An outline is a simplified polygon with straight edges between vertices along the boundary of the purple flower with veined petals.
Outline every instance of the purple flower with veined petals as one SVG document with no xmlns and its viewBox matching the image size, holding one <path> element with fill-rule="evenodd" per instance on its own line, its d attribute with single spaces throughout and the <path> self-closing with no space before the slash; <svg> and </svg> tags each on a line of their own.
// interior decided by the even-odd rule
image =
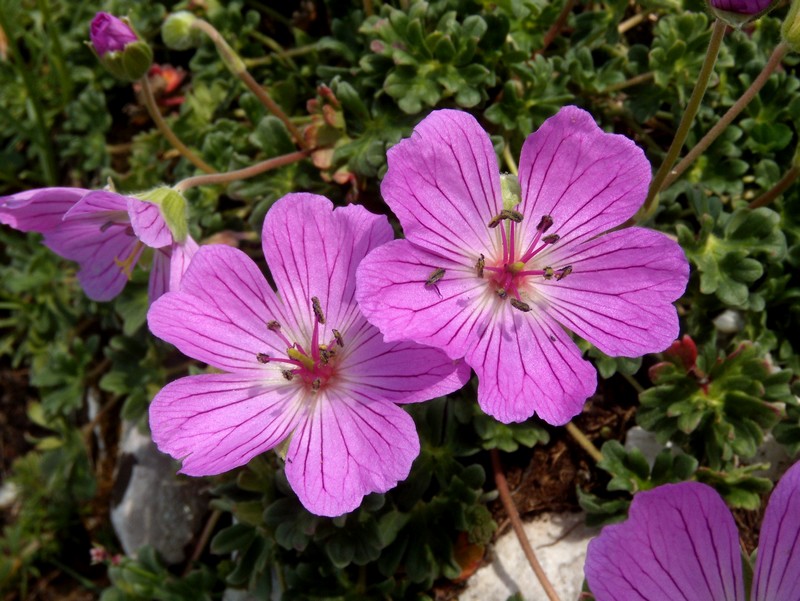
<svg viewBox="0 0 800 601">
<path fill-rule="evenodd" d="M 599 536 L 589 543 L 585 567 L 586 579 L 597 601 L 746 601 L 746 594 L 737 529 L 732 514 L 716 491 L 703 483 L 685 482 L 660 486 L 634 496 L 627 522 L 605 527 Z M 772 493 L 762 523 L 750 601 L 800 601 L 800 463 L 796 463 L 785 474 Z"/>
<path fill-rule="evenodd" d="M 518 179 L 504 175 L 502 193 L 500 172 L 490 138 L 470 114 L 452 110 L 434 111 L 415 128 L 413 135 L 388 152 L 388 171 L 380 187 L 384 198 L 403 226 L 406 239 L 392 241 L 371 253 L 359 267 L 357 298 L 367 318 L 381 329 L 387 341 L 407 339 L 444 350 L 452 359 L 463 357 L 479 376 L 478 400 L 484 411 L 504 422 L 523 421 L 535 413 L 550 424 L 564 424 L 577 414 L 596 386 L 596 373 L 561 326 L 567 327 L 611 356 L 636 356 L 665 349 L 678 336 L 678 315 L 671 303 L 683 293 L 688 279 L 688 263 L 679 245 L 661 233 L 636 227 L 604 234 L 629 219 L 643 203 L 650 179 L 650 166 L 640 149 L 624 136 L 603 133 L 588 113 L 575 107 L 565 107 L 528 138 L 523 146 Z"/>
<path fill-rule="evenodd" d="M 162 451 L 184 461 L 180 472 L 195 476 L 219 474 L 247 463 L 251 458 L 289 439 L 286 461 L 286 477 L 304 506 L 316 515 L 335 516 L 354 510 L 366 494 L 387 491 L 407 476 L 420 447 L 412 418 L 396 404 L 424 401 L 459 389 L 469 378 L 469 368 L 439 351 L 407 342 L 386 343 L 378 330 L 366 321 L 355 300 L 355 269 L 368 252 L 394 236 L 387 219 L 354 205 L 335 209 L 327 198 L 310 194 L 290 194 L 275 203 L 266 216 L 261 243 L 278 293 L 274 292 L 255 263 L 240 250 L 221 245 L 203 246 L 194 257 L 178 292 L 169 292 L 151 306 L 147 319 L 152 332 L 188 355 L 224 372 L 189 376 L 170 383 L 157 394 L 150 407 L 150 425 L 154 441 Z"/>
<path fill-rule="evenodd" d="M 21 231 L 42 233 L 44 237 L 43 243 L 61 257 L 77 262 L 80 267 L 78 278 L 88 297 L 97 301 L 109 301 L 121 293 L 145 247 L 154 248 L 154 256 L 150 279 L 149 296 L 152 301 L 169 289 L 177 287 L 181 277 L 198 246 L 189 236 L 182 243 L 175 240 L 161 213 L 160 208 L 155 204 L 107 191 L 94 191 L 76 188 L 43 188 L 0 198 L 0 222 Z"/>
<path fill-rule="evenodd" d="M 90 25 L 90 37 L 92 45 L 97 53 L 101 57 L 107 53 L 122 51 L 127 45 L 138 41 L 138 37 L 127 24 L 120 19 L 106 12 L 98 12 L 93 19 Z"/>
</svg>

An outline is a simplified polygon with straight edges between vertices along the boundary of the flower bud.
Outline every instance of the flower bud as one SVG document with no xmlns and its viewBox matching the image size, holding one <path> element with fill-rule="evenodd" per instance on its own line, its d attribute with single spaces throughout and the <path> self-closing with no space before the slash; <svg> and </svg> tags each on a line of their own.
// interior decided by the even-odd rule
<svg viewBox="0 0 800 601">
<path fill-rule="evenodd" d="M 745 24 L 761 16 L 770 10 L 778 0 L 708 0 L 709 9 L 713 15 L 732 27 L 739 28 Z"/>
<path fill-rule="evenodd" d="M 800 52 L 800 0 L 793 0 L 782 26 L 781 32 L 784 41 L 790 46 L 793 51 Z"/>
<path fill-rule="evenodd" d="M 198 46 L 202 40 L 202 33 L 191 25 L 198 19 L 193 14 L 187 11 L 180 11 L 170 15 L 163 24 L 161 32 L 164 43 L 170 48 L 176 50 L 186 50 Z"/>
<path fill-rule="evenodd" d="M 153 54 L 148 44 L 140 39 L 127 22 L 105 12 L 98 12 L 91 23 L 90 30 L 91 45 L 102 65 L 113 75 L 119 79 L 126 81 L 133 81 L 145 76 L 152 64 Z"/>
</svg>

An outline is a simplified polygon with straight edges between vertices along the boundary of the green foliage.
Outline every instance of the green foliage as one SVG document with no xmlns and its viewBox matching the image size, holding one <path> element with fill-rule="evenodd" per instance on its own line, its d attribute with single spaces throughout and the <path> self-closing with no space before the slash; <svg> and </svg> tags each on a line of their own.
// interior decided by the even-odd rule
<svg viewBox="0 0 800 601">
<path fill-rule="evenodd" d="M 656 433 L 660 441 L 674 440 L 712 469 L 720 470 L 736 458 L 752 458 L 762 443 L 764 436 L 780 419 L 783 403 L 793 401 L 788 384 L 792 373 L 787 370 L 774 370 L 757 345 L 744 343 L 728 354 L 717 351 L 715 343 L 708 343 L 697 357 L 696 364 L 687 364 L 674 358 L 654 366 L 650 371 L 654 386 L 640 395 L 641 408 L 636 417 L 641 426 Z"/>
<path fill-rule="evenodd" d="M 726 305 L 757 310 L 763 309 L 765 299 L 750 288 L 763 276 L 765 263 L 780 261 L 786 253 L 786 239 L 779 226 L 780 217 L 777 213 L 765 207 L 752 210 L 745 208 L 729 213 L 723 211 L 719 202 L 710 201 L 704 206 L 695 206 L 700 222 L 700 229 L 697 234 L 683 224 L 677 224 L 678 239 L 691 262 L 696 266 L 700 276 L 700 291 L 704 294 L 714 294 Z"/>
<path fill-rule="evenodd" d="M 619 442 L 611 440 L 605 443 L 602 448 L 603 459 L 597 465 L 611 476 L 606 488 L 610 492 L 620 491 L 629 494 L 606 497 L 593 494 L 578 488 L 579 503 L 587 513 L 587 525 L 596 526 L 622 521 L 626 516 L 632 496 L 639 491 L 648 490 L 660 485 L 691 480 L 698 466 L 698 461 L 692 456 L 665 449 L 656 456 L 652 467 L 639 449 L 634 448 L 627 452 Z"/>
</svg>

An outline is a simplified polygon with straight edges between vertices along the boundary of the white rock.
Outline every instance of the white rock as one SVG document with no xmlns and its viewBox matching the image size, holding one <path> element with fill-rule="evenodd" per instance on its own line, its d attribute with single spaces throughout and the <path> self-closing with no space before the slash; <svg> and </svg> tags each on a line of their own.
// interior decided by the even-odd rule
<svg viewBox="0 0 800 601">
<path fill-rule="evenodd" d="M 582 589 L 584 563 L 589 542 L 600 530 L 587 528 L 584 524 L 585 514 L 581 513 L 542 514 L 523 526 L 539 561 L 562 601 L 576 601 Z M 459 596 L 459 601 L 503 601 L 519 591 L 525 601 L 547 601 L 546 595 L 527 561 L 513 530 L 509 530 L 498 539 L 493 548 L 493 559 L 490 564 L 481 568 L 468 580 L 467 587 Z"/>
<path fill-rule="evenodd" d="M 202 519 L 208 508 L 208 499 L 202 488 L 206 487 L 202 480 L 176 476 L 177 466 L 169 457 L 159 452 L 148 436 L 140 432 L 136 426 L 126 422 L 120 446 L 119 456 L 111 514 L 111 522 L 124 550 L 127 555 L 134 555 L 142 545 L 152 545 L 168 564 L 182 563 L 185 558 L 184 549 L 195 537 L 202 524 Z"/>
</svg>

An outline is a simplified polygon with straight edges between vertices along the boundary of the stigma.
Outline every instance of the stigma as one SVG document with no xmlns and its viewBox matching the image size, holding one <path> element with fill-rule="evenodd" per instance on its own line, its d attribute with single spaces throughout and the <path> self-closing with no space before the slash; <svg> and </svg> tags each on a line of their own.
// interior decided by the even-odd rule
<svg viewBox="0 0 800 601">
<path fill-rule="evenodd" d="M 495 297 L 501 301 L 508 301 L 512 307 L 522 312 L 531 312 L 531 305 L 528 298 L 530 289 L 543 282 L 559 282 L 572 273 L 574 268 L 570 265 L 559 266 L 544 264 L 544 250 L 560 242 L 560 235 L 548 232 L 555 224 L 553 217 L 547 214 L 542 215 L 536 223 L 535 230 L 530 243 L 525 247 L 518 242 L 525 237 L 520 235 L 526 225 L 523 214 L 517 210 L 506 207 L 486 223 L 486 227 L 499 238 L 499 251 L 493 260 L 480 253 L 473 268 L 478 278 L 486 280 Z"/>
<path fill-rule="evenodd" d="M 255 352 L 255 359 L 260 364 L 280 363 L 280 373 L 285 382 L 301 386 L 311 395 L 315 395 L 336 379 L 340 354 L 344 346 L 344 338 L 338 329 L 331 329 L 332 337 L 330 341 L 321 341 L 321 326 L 327 324 L 320 299 L 315 296 L 310 299 L 311 311 L 314 317 L 314 324 L 310 341 L 305 341 L 305 347 L 299 340 L 292 341 L 284 333 L 280 323 L 276 319 L 266 322 L 266 329 L 277 337 L 286 348 L 285 356 L 276 357 L 263 352 Z"/>
</svg>

